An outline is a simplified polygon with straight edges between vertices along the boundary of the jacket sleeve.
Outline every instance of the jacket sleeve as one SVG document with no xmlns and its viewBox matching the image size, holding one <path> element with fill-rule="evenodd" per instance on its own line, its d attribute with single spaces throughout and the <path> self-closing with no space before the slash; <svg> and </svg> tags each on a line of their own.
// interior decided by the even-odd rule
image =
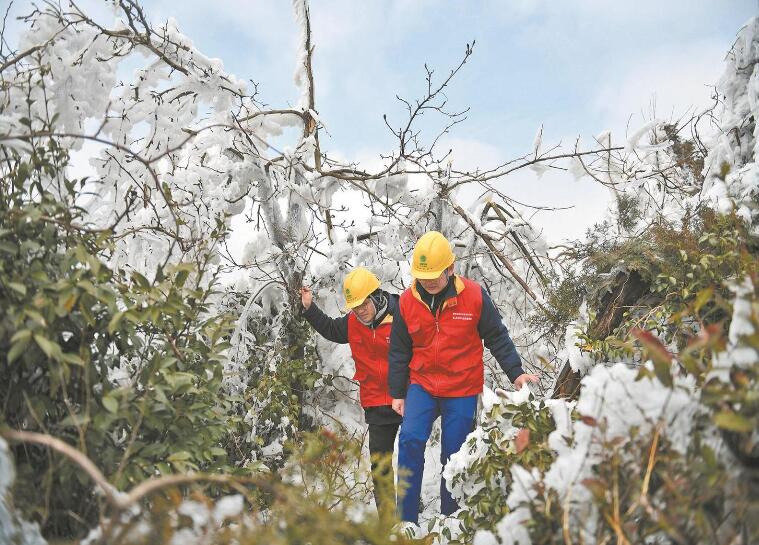
<svg viewBox="0 0 759 545">
<path fill-rule="evenodd" d="M 313 302 L 308 309 L 304 310 L 303 315 L 310 325 L 321 335 L 328 340 L 334 342 L 342 344 L 348 343 L 348 315 L 337 318 L 332 318 L 328 316 Z"/>
<path fill-rule="evenodd" d="M 409 365 L 412 355 L 412 340 L 408 332 L 407 325 L 400 312 L 395 312 L 391 329 L 390 344 L 388 359 L 389 370 L 388 375 L 388 383 L 390 395 L 394 399 L 401 399 L 405 398 L 408 386 L 409 374 Z"/>
<path fill-rule="evenodd" d="M 478 328 L 479 335 L 483 340 L 485 345 L 507 375 L 509 379 L 513 382 L 524 372 L 521 365 L 521 359 L 499 313 L 487 292 L 482 287 L 482 308 Z"/>
</svg>

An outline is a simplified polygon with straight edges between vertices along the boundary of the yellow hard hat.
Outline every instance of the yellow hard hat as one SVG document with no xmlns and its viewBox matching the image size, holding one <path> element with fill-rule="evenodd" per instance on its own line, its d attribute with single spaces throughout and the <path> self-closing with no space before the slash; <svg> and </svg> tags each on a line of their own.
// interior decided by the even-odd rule
<svg viewBox="0 0 759 545">
<path fill-rule="evenodd" d="M 412 265 L 411 272 L 413 277 L 417 279 L 434 279 L 440 276 L 440 274 L 454 263 L 455 257 L 451 249 L 451 245 L 444 235 L 436 231 L 430 231 L 425 234 L 418 240 L 413 253 Z"/>
<path fill-rule="evenodd" d="M 345 277 L 343 285 L 343 291 L 346 303 L 346 308 L 351 309 L 361 305 L 370 294 L 380 287 L 380 282 L 376 276 L 368 270 L 362 267 L 356 267 Z"/>
</svg>

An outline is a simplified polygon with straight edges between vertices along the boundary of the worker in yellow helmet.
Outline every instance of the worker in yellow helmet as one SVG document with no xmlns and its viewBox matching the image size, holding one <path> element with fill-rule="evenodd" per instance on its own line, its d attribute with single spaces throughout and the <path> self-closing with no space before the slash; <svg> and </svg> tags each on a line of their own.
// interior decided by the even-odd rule
<svg viewBox="0 0 759 545">
<path fill-rule="evenodd" d="M 421 237 L 414 248 L 411 272 L 415 281 L 400 297 L 392 328 L 389 358 L 389 385 L 393 408 L 404 417 L 400 432 L 398 463 L 399 471 L 407 474 L 405 493 L 398 506 L 403 521 L 417 523 L 426 444 L 434 421 L 441 416 L 441 461 L 444 465 L 453 454 L 459 450 L 466 437 L 473 430 L 478 393 L 482 393 L 484 382 L 483 341 L 517 389 L 528 382 L 537 382 L 539 377 L 523 372 L 520 358 L 497 310 L 487 292 L 476 282 L 454 274 L 455 257 L 448 240 L 439 232 L 431 231 Z M 447 516 L 459 508 L 441 479 L 441 512 Z"/>
<path fill-rule="evenodd" d="M 394 481 L 390 459 L 402 417 L 392 409 L 388 385 L 388 366 L 387 359 L 392 321 L 398 305 L 398 295 L 388 293 L 380 289 L 380 281 L 374 274 L 362 267 L 356 267 L 344 278 L 343 289 L 346 309 L 351 312 L 339 318 L 330 318 L 314 303 L 311 290 L 305 286 L 301 290 L 301 298 L 304 309 L 304 316 L 317 332 L 330 341 L 343 344 L 349 344 L 355 364 L 354 380 L 358 381 L 360 388 L 360 398 L 369 430 L 369 450 L 372 460 L 375 501 L 379 509 L 382 495 L 378 493 L 378 479 L 382 471 L 389 473 Z M 384 456 L 384 463 L 379 463 Z"/>
</svg>

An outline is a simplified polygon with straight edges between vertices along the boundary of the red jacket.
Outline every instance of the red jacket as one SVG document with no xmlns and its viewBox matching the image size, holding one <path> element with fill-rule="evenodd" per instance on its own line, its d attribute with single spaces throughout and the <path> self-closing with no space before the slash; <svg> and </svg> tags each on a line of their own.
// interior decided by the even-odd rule
<svg viewBox="0 0 759 545">
<path fill-rule="evenodd" d="M 481 286 L 470 280 L 455 276 L 456 296 L 446 299 L 436 317 L 422 300 L 414 284 L 400 296 L 400 312 L 413 343 L 411 359 L 409 363 L 410 383 L 419 384 L 431 395 L 445 397 L 463 397 L 482 393 L 484 381 L 483 346 L 478 327 L 483 303 Z"/>
<path fill-rule="evenodd" d="M 392 403 L 388 387 L 388 356 L 390 336 L 392 321 L 392 315 L 388 314 L 379 326 L 375 328 L 368 327 L 359 322 L 354 314 L 350 313 L 348 319 L 348 340 L 354 361 L 356 371 L 353 379 L 360 383 L 360 399 L 362 407 L 370 407 L 388 405 Z"/>
</svg>

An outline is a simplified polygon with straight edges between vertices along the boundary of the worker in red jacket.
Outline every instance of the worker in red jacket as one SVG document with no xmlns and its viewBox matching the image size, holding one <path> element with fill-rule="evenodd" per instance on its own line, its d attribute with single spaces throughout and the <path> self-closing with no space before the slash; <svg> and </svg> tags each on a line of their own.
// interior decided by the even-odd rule
<svg viewBox="0 0 759 545">
<path fill-rule="evenodd" d="M 406 474 L 406 488 L 398 507 L 402 520 L 417 523 L 426 444 L 434 421 L 441 416 L 441 461 L 444 465 L 461 447 L 467 435 L 473 430 L 478 394 L 482 393 L 484 382 L 483 341 L 517 389 L 527 382 L 538 382 L 538 376 L 524 373 L 519 355 L 499 314 L 487 292 L 474 281 L 455 275 L 453 269 L 455 258 L 448 241 L 440 232 L 430 231 L 419 239 L 414 249 L 411 272 L 415 282 L 400 296 L 399 309 L 393 322 L 389 358 L 389 383 L 393 409 L 403 416 L 399 439 L 398 472 Z M 441 512 L 447 516 L 459 508 L 441 479 Z"/>
<path fill-rule="evenodd" d="M 325 338 L 336 343 L 349 344 L 355 364 L 354 380 L 358 381 L 360 388 L 360 398 L 369 432 L 369 451 L 372 458 L 372 472 L 375 502 L 379 509 L 381 501 L 378 483 L 379 476 L 388 475 L 394 480 L 390 458 L 393 452 L 395 440 L 402 417 L 392 409 L 388 383 L 388 351 L 392 321 L 398 307 L 398 295 L 388 293 L 380 289 L 380 283 L 376 276 L 365 268 L 356 267 L 344 278 L 343 290 L 348 314 L 338 318 L 330 318 L 314 303 L 311 290 L 305 286 L 301 290 L 301 297 L 305 318 L 314 329 Z"/>
</svg>

